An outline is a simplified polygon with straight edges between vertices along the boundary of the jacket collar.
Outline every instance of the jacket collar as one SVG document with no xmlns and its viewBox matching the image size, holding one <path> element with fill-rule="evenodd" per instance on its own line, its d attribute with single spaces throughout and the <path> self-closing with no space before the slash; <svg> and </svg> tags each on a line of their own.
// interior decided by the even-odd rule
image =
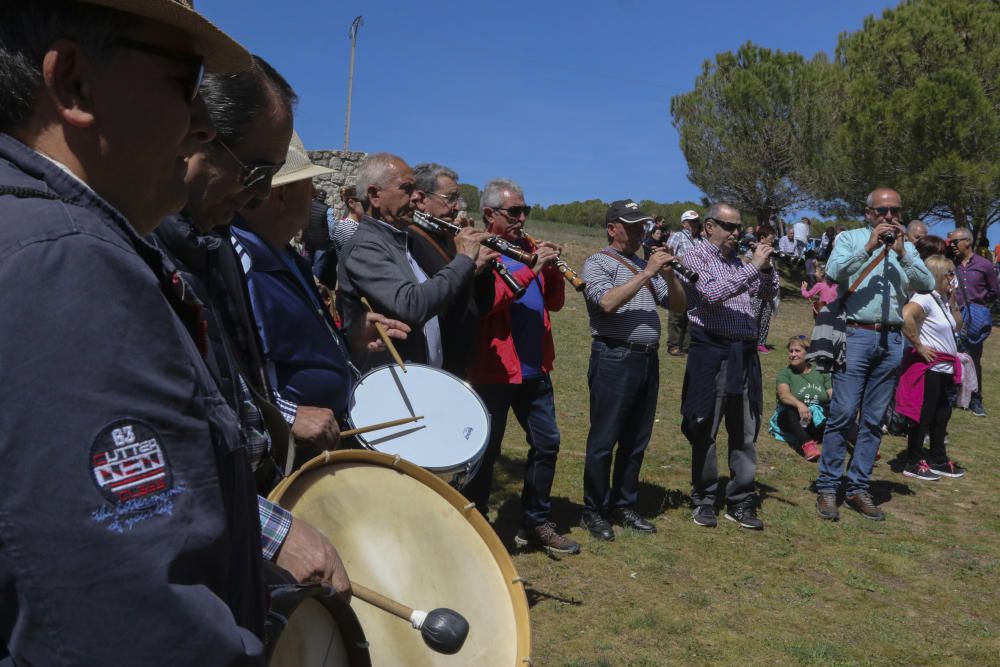
<svg viewBox="0 0 1000 667">
<path fill-rule="evenodd" d="M 276 249 L 271 246 L 248 227 L 245 220 L 237 216 L 233 223 L 234 232 L 238 234 L 239 241 L 251 257 L 253 270 L 272 273 L 279 272 L 290 272 L 289 266 L 281 258 L 278 253 L 285 249 Z"/>
</svg>

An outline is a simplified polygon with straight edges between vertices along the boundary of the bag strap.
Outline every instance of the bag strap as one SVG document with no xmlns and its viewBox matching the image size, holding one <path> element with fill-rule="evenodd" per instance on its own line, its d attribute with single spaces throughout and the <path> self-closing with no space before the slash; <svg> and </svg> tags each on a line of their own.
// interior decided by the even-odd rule
<svg viewBox="0 0 1000 667">
<path fill-rule="evenodd" d="M 625 259 L 618 254 L 605 249 L 598 252 L 617 261 L 624 266 L 634 275 L 638 275 L 639 271 L 636 267 L 625 261 Z M 645 285 L 649 290 L 655 304 L 657 301 L 657 296 L 655 291 L 651 284 L 651 280 L 647 280 Z"/>
<path fill-rule="evenodd" d="M 451 262 L 453 258 L 451 258 L 445 250 L 423 229 L 416 225 L 410 225 L 406 231 L 416 234 L 429 242 L 438 253 L 444 260 L 447 263 Z"/>
<path fill-rule="evenodd" d="M 945 318 L 945 321 L 950 323 L 954 321 L 954 317 L 947 312 L 942 304 L 942 301 L 937 294 L 936 291 L 932 291 L 931 294 L 932 298 L 939 308 Z M 953 324 L 951 327 L 953 338 L 956 344 L 956 350 L 960 345 L 959 337 Z"/>
</svg>

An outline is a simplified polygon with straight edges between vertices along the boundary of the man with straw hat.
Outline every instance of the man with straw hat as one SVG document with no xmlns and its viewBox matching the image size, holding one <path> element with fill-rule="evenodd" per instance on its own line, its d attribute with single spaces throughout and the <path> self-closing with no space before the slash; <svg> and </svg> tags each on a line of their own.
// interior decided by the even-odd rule
<svg viewBox="0 0 1000 667">
<path fill-rule="evenodd" d="M 185 160 L 215 135 L 198 92 L 203 70 L 230 71 L 250 67 L 248 53 L 180 0 L 104 0 L 89 2 L 38 0 L 4 4 L 0 33 L 0 224 L 0 285 L 5 297 L 0 329 L 0 362 L 6 375 L 1 390 L 0 454 L 5 462 L 0 500 L 4 544 L 0 557 L 0 664 L 263 664 L 264 599 L 255 490 L 236 420 L 217 390 L 197 344 L 203 339 L 194 316 L 198 309 L 169 263 L 142 238 L 185 201 Z"/>
</svg>

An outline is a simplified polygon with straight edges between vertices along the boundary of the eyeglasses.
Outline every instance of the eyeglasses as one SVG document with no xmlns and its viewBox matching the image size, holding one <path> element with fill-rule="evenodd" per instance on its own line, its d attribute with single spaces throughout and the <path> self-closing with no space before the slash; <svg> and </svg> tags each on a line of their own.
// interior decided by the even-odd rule
<svg viewBox="0 0 1000 667">
<path fill-rule="evenodd" d="M 426 193 L 430 196 L 434 196 L 439 198 L 449 206 L 455 206 L 463 199 L 460 192 L 451 193 L 453 194 L 446 196 L 436 192 L 432 193 Z"/>
<path fill-rule="evenodd" d="M 204 59 L 198 55 L 126 38 L 120 38 L 114 42 L 113 46 L 141 52 L 182 63 L 191 67 L 193 71 L 186 86 L 186 95 L 189 102 L 193 102 L 198 95 L 205 72 Z"/>
<path fill-rule="evenodd" d="M 705 221 L 708 222 L 710 221 L 719 226 L 729 233 L 738 232 L 742 230 L 742 224 L 720 220 L 712 218 L 706 218 Z"/>
<path fill-rule="evenodd" d="M 515 206 L 507 208 L 497 208 L 493 210 L 504 212 L 504 214 L 513 219 L 519 219 L 522 215 L 526 218 L 530 216 L 532 208 L 531 206 Z"/>
<path fill-rule="evenodd" d="M 226 144 L 217 137 L 212 141 L 222 147 L 232 158 L 239 166 L 243 175 L 241 181 L 243 186 L 249 189 L 264 183 L 270 184 L 272 178 L 281 168 L 284 164 L 284 161 L 276 164 L 262 164 L 250 165 L 244 164 Z"/>
<path fill-rule="evenodd" d="M 894 217 L 899 215 L 901 211 L 901 207 L 869 207 L 869 209 L 875 212 L 879 216 L 884 217 L 891 214 Z"/>
</svg>

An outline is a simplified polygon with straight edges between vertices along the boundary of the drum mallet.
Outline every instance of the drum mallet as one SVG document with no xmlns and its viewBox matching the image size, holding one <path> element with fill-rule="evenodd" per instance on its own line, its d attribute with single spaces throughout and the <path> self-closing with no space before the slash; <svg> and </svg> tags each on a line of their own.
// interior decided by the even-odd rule
<svg viewBox="0 0 1000 667">
<path fill-rule="evenodd" d="M 351 585 L 354 596 L 376 607 L 411 623 L 413 628 L 419 630 L 426 645 L 436 652 L 450 655 L 458 652 L 462 647 L 468 635 L 469 625 L 466 619 L 456 611 L 446 608 L 438 608 L 428 612 L 412 609 L 404 605 L 352 581 Z"/>
<path fill-rule="evenodd" d="M 398 352 L 388 336 L 384 327 L 381 323 L 376 321 L 375 324 L 376 329 L 386 347 L 395 361 L 402 369 L 405 374 L 406 368 Z M 365 296 L 360 298 L 361 304 L 371 313 L 375 312 Z"/>
</svg>

